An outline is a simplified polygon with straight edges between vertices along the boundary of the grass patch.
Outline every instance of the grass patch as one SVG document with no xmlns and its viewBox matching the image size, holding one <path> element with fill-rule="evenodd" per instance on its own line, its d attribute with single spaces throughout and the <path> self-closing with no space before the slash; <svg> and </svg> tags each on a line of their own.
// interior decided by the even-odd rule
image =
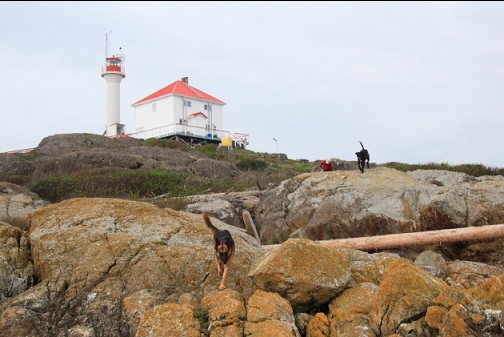
<svg viewBox="0 0 504 337">
<path fill-rule="evenodd" d="M 154 138 L 150 138 L 144 141 L 151 146 L 155 147 L 168 148 L 178 150 L 182 152 L 188 152 L 189 150 L 189 146 L 185 143 L 181 141 L 164 139 Z"/>
<path fill-rule="evenodd" d="M 197 152 L 199 152 L 205 154 L 208 158 L 216 160 L 227 160 L 228 158 L 228 150 L 225 149 L 220 147 L 215 144 L 204 144 L 206 145 L 202 145 L 194 146 L 196 147 L 190 149 L 190 151 Z"/>
<path fill-rule="evenodd" d="M 204 336 L 208 336 L 210 335 L 209 326 L 208 311 L 208 307 L 202 307 L 198 308 L 192 309 L 193 313 L 193 317 L 197 319 L 199 321 L 200 325 L 200 333 Z"/>
<path fill-rule="evenodd" d="M 209 193 L 219 193 L 227 191 L 232 187 L 237 191 L 243 190 L 249 187 L 251 183 L 243 182 L 238 182 L 232 179 L 203 179 L 199 177 L 157 169 L 151 170 L 133 170 L 103 168 L 79 172 L 69 175 L 49 176 L 29 186 L 30 190 L 36 193 L 43 199 L 54 203 L 73 198 L 84 197 L 123 198 L 121 199 L 139 200 L 163 195 L 165 199 L 179 198 L 190 195 Z M 174 204 L 181 208 L 183 202 L 165 201 L 166 204 Z M 161 199 L 154 203 L 162 205 Z"/>
<path fill-rule="evenodd" d="M 261 159 L 257 159 L 248 157 L 240 157 L 236 163 L 237 168 L 243 171 L 262 171 L 270 165 L 265 161 Z"/>
<path fill-rule="evenodd" d="M 181 184 L 187 175 L 160 170 L 135 170 L 113 169 L 96 169 L 80 172 L 70 175 L 63 175 L 47 177 L 29 187 L 29 189 L 39 195 L 40 197 L 53 203 L 72 198 L 81 197 L 99 197 L 133 199 L 138 199 L 148 197 L 152 197 L 163 194 L 170 193 L 177 195 L 181 194 Z"/>
<path fill-rule="evenodd" d="M 303 163 L 298 161 L 292 160 L 288 160 L 288 163 L 283 162 L 279 164 L 273 164 L 272 167 L 279 170 L 291 170 L 302 173 L 307 173 L 311 172 L 311 171 L 313 164 L 309 163 Z"/>
<path fill-rule="evenodd" d="M 398 170 L 404 172 L 418 170 L 443 170 L 455 172 L 465 173 L 475 177 L 485 176 L 486 175 L 491 176 L 500 175 L 504 175 L 504 169 L 500 168 L 490 167 L 485 166 L 481 164 L 471 164 L 451 165 L 447 163 L 436 163 L 431 162 L 424 164 L 409 164 L 397 163 L 385 164 L 384 166 Z"/>
<path fill-rule="evenodd" d="M 36 159 L 36 155 L 34 151 L 29 152 L 16 154 L 15 155 L 25 160 L 30 161 L 34 161 L 32 160 Z"/>
<path fill-rule="evenodd" d="M 25 186 L 29 184 L 31 182 L 31 178 L 30 176 L 16 175 L 8 175 L 4 173 L 0 172 L 0 181 L 7 182 L 21 186 Z"/>
</svg>

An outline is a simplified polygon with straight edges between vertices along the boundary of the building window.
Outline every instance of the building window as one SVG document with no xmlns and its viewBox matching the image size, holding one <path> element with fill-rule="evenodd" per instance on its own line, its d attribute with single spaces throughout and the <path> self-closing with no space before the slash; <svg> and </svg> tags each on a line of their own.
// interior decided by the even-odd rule
<svg viewBox="0 0 504 337">
<path fill-rule="evenodd" d="M 184 101 L 184 106 L 191 107 L 191 101 Z"/>
<path fill-rule="evenodd" d="M 205 104 L 204 106 L 204 110 L 208 110 L 208 105 Z"/>
<path fill-rule="evenodd" d="M 187 120 L 181 119 L 179 119 L 179 124 L 187 124 Z"/>
<path fill-rule="evenodd" d="M 152 106 L 152 112 L 156 112 L 156 103 L 153 103 Z"/>
</svg>

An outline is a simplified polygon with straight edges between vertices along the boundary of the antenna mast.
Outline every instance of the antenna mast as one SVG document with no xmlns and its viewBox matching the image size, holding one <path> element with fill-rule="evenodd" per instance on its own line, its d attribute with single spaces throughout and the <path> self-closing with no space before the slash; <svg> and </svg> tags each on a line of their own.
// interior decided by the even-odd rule
<svg viewBox="0 0 504 337">
<path fill-rule="evenodd" d="M 104 27 L 105 35 L 105 60 L 108 56 L 108 45 L 109 47 L 108 38 L 108 33 L 110 33 L 113 31 L 107 31 Z"/>
</svg>

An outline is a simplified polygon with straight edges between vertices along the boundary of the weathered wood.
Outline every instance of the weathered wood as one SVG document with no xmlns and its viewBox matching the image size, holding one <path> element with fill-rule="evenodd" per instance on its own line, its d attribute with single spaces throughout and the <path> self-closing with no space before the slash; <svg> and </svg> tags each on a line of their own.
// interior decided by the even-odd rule
<svg viewBox="0 0 504 337">
<path fill-rule="evenodd" d="M 192 202 L 197 202 L 210 198 L 224 198 L 229 199 L 240 198 L 244 198 L 252 196 L 255 196 L 260 197 L 263 193 L 265 191 L 245 191 L 241 192 L 234 192 L 218 193 L 199 195 L 195 195 L 184 197 L 186 199 L 191 201 Z"/>
<path fill-rule="evenodd" d="M 250 236 L 255 237 L 259 244 L 261 243 L 260 240 L 259 236 L 257 232 L 256 227 L 251 217 L 250 212 L 245 210 L 244 212 L 243 210 L 243 218 L 246 228 L 247 232 Z"/>
<path fill-rule="evenodd" d="M 470 227 L 432 231 L 409 233 L 385 235 L 345 239 L 316 241 L 326 246 L 333 248 L 345 248 L 368 251 L 373 250 L 399 248 L 455 242 L 482 240 L 492 240 L 504 237 L 504 224 L 499 224 L 476 227 Z M 278 245 L 262 245 L 263 249 L 272 250 L 280 246 Z"/>
<path fill-rule="evenodd" d="M 210 198 L 240 198 L 244 197 L 255 196 L 260 197 L 265 191 L 256 191 L 258 190 L 251 191 L 235 192 L 231 192 L 232 188 L 224 193 L 214 193 L 210 194 L 194 195 L 183 197 L 181 198 L 189 200 L 192 202 L 196 202 L 204 200 Z M 151 198 L 156 199 L 166 197 L 169 193 L 161 195 Z M 175 198 L 168 198 L 171 199 L 182 199 L 179 197 Z"/>
</svg>

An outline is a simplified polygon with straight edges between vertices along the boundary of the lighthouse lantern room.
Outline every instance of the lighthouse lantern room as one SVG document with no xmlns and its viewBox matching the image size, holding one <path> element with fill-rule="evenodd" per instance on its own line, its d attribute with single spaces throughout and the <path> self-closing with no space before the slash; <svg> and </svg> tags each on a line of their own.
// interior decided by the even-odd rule
<svg viewBox="0 0 504 337">
<path fill-rule="evenodd" d="M 108 37 L 106 32 L 106 62 L 104 67 L 103 65 L 101 76 L 105 79 L 107 86 L 107 123 L 105 133 L 108 137 L 113 137 L 124 134 L 124 129 L 125 125 L 120 123 L 120 82 L 125 76 L 123 64 L 125 60 L 125 56 L 122 54 L 108 56 Z"/>
</svg>

